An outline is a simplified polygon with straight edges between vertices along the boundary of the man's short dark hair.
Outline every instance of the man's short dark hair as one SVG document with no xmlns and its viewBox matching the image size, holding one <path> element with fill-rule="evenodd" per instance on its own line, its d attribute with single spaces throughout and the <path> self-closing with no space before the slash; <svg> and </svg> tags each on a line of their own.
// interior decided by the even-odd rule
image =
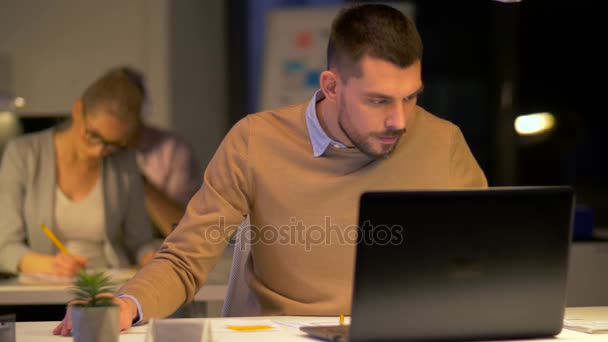
<svg viewBox="0 0 608 342">
<path fill-rule="evenodd" d="M 400 11 L 390 6 L 378 4 L 366 4 L 343 9 L 335 19 L 332 25 L 327 51 L 328 68 L 336 68 L 344 82 L 351 76 L 360 76 L 361 72 L 358 65 L 359 60 L 365 55 L 381 59 L 401 67 L 406 67 L 411 65 L 422 58 L 422 42 L 413 22 Z"/>
</svg>

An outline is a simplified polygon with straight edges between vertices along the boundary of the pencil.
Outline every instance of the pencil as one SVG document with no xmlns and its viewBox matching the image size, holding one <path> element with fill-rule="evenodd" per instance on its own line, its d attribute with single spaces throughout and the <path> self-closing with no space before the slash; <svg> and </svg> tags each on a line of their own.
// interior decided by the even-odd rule
<svg viewBox="0 0 608 342">
<path fill-rule="evenodd" d="M 64 246 L 57 238 L 49 228 L 44 224 L 40 224 L 43 230 L 50 239 L 61 252 L 67 255 L 71 255 L 70 254 Z"/>
<path fill-rule="evenodd" d="M 339 318 L 339 323 L 340 325 L 344 325 L 344 316 L 342 313 Z"/>
</svg>

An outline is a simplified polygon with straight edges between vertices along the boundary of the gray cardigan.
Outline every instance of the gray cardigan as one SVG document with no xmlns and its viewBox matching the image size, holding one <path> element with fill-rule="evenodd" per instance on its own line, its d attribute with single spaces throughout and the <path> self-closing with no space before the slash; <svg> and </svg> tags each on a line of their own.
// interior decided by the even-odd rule
<svg viewBox="0 0 608 342">
<path fill-rule="evenodd" d="M 56 166 L 53 136 L 54 129 L 49 129 L 44 131 L 19 137 L 8 143 L 4 151 L 0 165 L 0 271 L 17 273 L 19 260 L 29 251 L 47 254 L 57 254 L 57 249 L 39 226 L 44 222 L 57 236 L 61 241 L 63 237 L 56 231 L 54 215 L 56 180 Z M 144 206 L 143 185 L 138 171 L 133 151 L 120 151 L 105 157 L 102 172 L 106 227 L 106 241 L 104 248 L 105 256 L 111 267 L 126 267 L 136 263 L 143 254 L 154 248 L 152 231 Z"/>
</svg>

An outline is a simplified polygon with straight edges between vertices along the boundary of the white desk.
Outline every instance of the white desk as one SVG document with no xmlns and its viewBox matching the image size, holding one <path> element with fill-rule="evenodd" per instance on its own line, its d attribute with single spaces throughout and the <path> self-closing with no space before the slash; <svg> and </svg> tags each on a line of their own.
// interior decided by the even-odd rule
<svg viewBox="0 0 608 342">
<path fill-rule="evenodd" d="M 18 284 L 16 280 L 4 280 L 0 282 L 0 305 L 48 305 L 65 304 L 74 297 L 69 292 L 69 286 L 65 285 L 24 285 Z M 227 285 L 221 284 L 210 284 L 202 287 L 197 293 L 194 300 L 198 302 L 207 301 L 223 301 L 227 290 Z"/>
<path fill-rule="evenodd" d="M 0 280 L 0 305 L 61 305 L 65 304 L 73 298 L 69 291 L 69 286 L 65 285 L 23 285 L 18 283 L 17 279 L 9 279 L 7 280 Z M 232 259 L 233 249 L 231 245 L 227 248 L 215 267 L 208 276 L 207 283 L 196 293 L 194 301 L 197 302 L 223 301 L 227 291 L 227 286 Z"/>
<path fill-rule="evenodd" d="M 211 318 L 214 339 L 218 341 L 266 341 L 270 342 L 275 341 L 315 341 L 300 332 L 298 328 L 282 325 L 278 331 L 266 332 L 215 332 L 216 328 L 220 327 L 227 322 L 234 319 L 230 318 Z M 22 342 L 36 342 L 45 341 L 54 342 L 69 341 L 67 337 L 53 336 L 51 331 L 59 322 L 24 322 L 22 323 L 17 323 L 17 341 Z M 574 342 L 581 341 L 604 341 L 608 340 L 608 335 L 604 334 L 588 334 L 567 330 L 563 330 L 556 338 L 532 340 L 535 342 L 549 341 L 569 341 Z M 121 334 L 120 339 L 121 342 L 144 342 L 147 326 L 131 328 L 128 332 Z M 246 319 L 269 319 L 276 322 L 285 321 L 298 321 L 302 322 L 311 321 L 322 321 L 335 320 L 337 324 L 337 318 L 280 316 L 282 317 L 252 317 Z M 577 317 L 581 317 L 581 313 L 589 313 L 588 317 L 598 317 L 598 313 L 608 318 L 608 307 L 592 308 L 580 308 L 568 309 L 566 314 L 568 318 L 574 313 Z"/>
</svg>

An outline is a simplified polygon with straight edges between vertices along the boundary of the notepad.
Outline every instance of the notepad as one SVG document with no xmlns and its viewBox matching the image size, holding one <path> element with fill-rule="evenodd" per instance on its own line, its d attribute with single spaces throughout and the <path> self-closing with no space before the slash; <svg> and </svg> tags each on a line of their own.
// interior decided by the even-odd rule
<svg viewBox="0 0 608 342">
<path fill-rule="evenodd" d="M 340 323 L 338 319 L 332 318 L 328 318 L 323 320 L 280 320 L 274 321 L 275 323 L 295 328 L 299 328 L 307 326 L 334 326 Z M 350 317 L 345 317 L 344 325 L 350 324 Z"/>
<path fill-rule="evenodd" d="M 22 285 L 70 285 L 75 281 L 76 277 L 65 277 L 43 274 L 25 274 L 21 273 L 18 277 L 18 283 Z M 110 277 L 112 282 L 116 284 L 124 283 L 134 276 L 137 271 L 134 269 L 123 268 L 119 269 L 101 269 L 89 270 L 92 271 L 105 271 Z"/>
<path fill-rule="evenodd" d="M 608 320 L 595 320 L 573 319 L 564 319 L 564 328 L 571 330 L 593 334 L 608 334 Z"/>
<path fill-rule="evenodd" d="M 71 285 L 75 281 L 76 277 L 65 277 L 43 274 L 25 274 L 21 273 L 18 277 L 18 283 L 22 285 Z"/>
</svg>

